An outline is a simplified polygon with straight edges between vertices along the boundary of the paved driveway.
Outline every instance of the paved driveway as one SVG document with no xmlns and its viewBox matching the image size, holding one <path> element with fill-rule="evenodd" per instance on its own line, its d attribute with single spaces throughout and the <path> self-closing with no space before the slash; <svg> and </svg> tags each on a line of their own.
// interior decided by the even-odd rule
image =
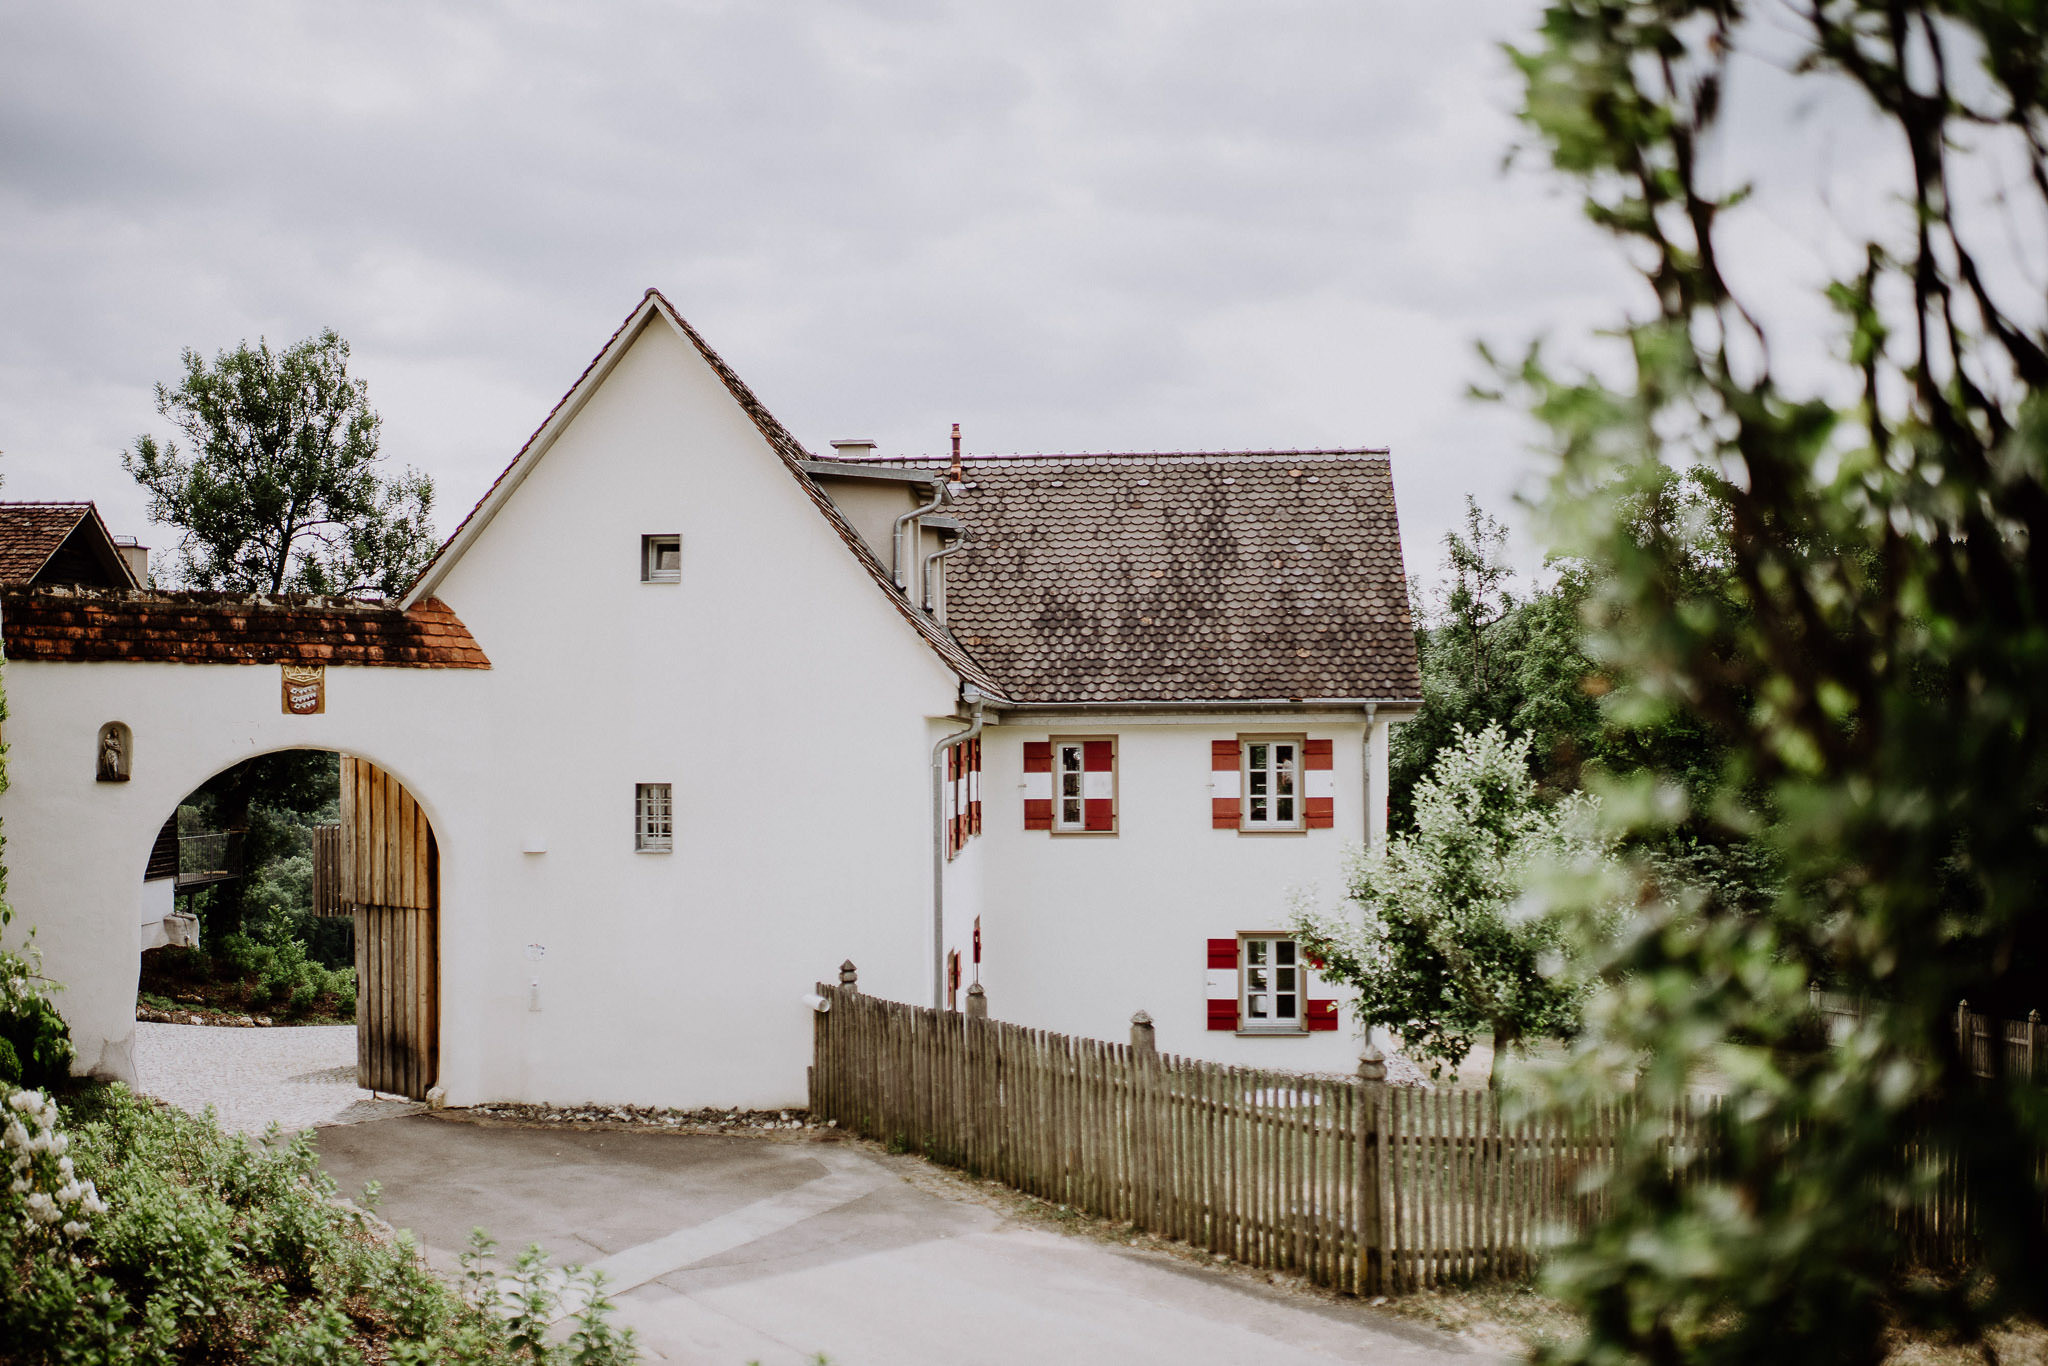
<svg viewBox="0 0 2048 1366">
<path fill-rule="evenodd" d="M 507 1255 L 537 1241 L 557 1259 L 603 1267 L 621 1322 L 637 1328 L 648 1359 L 720 1366 L 801 1366 L 823 1352 L 835 1366 L 1238 1366 L 1382 1363 L 1386 1366 L 1472 1365 L 1483 1360 L 1444 1338 L 1375 1314 L 1355 1301 L 1331 1301 L 1268 1286 L 1244 1274 L 1029 1226 L 970 1184 L 908 1160 L 807 1133 L 775 1138 L 497 1127 L 424 1114 L 319 1130 L 321 1161 L 347 1194 L 377 1180 L 383 1216 L 418 1235 L 432 1262 L 451 1269 L 473 1226 L 486 1227 Z"/>
</svg>

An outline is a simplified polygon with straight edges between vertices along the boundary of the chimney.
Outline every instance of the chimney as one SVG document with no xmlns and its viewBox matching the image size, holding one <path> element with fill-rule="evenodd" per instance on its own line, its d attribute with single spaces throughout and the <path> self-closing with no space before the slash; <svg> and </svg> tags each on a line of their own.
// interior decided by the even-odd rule
<svg viewBox="0 0 2048 1366">
<path fill-rule="evenodd" d="M 139 587 L 150 587 L 148 560 L 149 548 L 138 543 L 136 538 L 131 536 L 119 536 L 114 538 L 114 545 Z"/>
<path fill-rule="evenodd" d="M 962 464 L 960 423 L 954 422 L 951 429 L 951 463 L 948 475 L 948 483 L 957 485 L 963 482 L 964 478 Z"/>
<path fill-rule="evenodd" d="M 855 460 L 873 456 L 876 450 L 876 442 L 866 439 L 840 439 L 829 442 L 835 453 L 832 459 Z"/>
</svg>

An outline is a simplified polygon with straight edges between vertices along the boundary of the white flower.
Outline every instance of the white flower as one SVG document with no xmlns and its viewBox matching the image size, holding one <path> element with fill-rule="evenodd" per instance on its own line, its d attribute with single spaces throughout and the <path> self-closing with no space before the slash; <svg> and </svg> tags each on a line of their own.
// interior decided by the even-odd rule
<svg viewBox="0 0 2048 1366">
<path fill-rule="evenodd" d="M 89 1227 L 85 1223 L 74 1220 L 66 1223 L 63 1227 L 62 1231 L 66 1237 L 73 1239 L 81 1238 L 89 1231 Z"/>
</svg>

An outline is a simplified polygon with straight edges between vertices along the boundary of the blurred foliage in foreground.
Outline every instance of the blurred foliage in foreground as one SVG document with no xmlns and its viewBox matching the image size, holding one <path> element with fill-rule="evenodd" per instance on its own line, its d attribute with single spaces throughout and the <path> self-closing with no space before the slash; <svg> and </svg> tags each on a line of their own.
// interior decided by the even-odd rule
<svg viewBox="0 0 2048 1366">
<path fill-rule="evenodd" d="M 1556 0 L 1515 60 L 1525 81 L 1524 122 L 1647 284 L 1642 311 L 1616 324 L 1633 372 L 1624 384 L 1557 372 L 1535 351 L 1503 377 L 1547 429 L 1559 463 L 1547 507 L 1556 549 L 1588 568 L 1589 655 L 1629 684 L 1606 701 L 1616 725 L 1681 718 L 1718 736 L 1720 780 L 1704 784 L 1658 760 L 1604 785 L 1603 808 L 1636 848 L 1658 847 L 1677 828 L 1767 845 L 1782 886 L 1760 909 L 1636 862 L 1625 887 L 1589 873 L 1557 879 L 1556 906 L 1639 906 L 1620 942 L 1586 939 L 1606 987 L 1587 1011 L 1588 1041 L 1556 1086 L 1563 1100 L 1625 1081 L 1649 1102 L 1675 1101 L 1708 1066 L 1731 1082 L 1723 1141 L 1706 1180 L 1679 1186 L 1646 1131 L 1618 1166 L 1615 1221 L 1554 1261 L 1555 1285 L 1587 1312 L 1589 1336 L 1552 1359 L 1588 1362 L 1880 1361 L 1886 1314 L 1970 1341 L 2010 1314 L 2048 1320 L 2047 1095 L 2009 1080 L 1972 1078 L 1949 1026 L 1959 998 L 1983 1006 L 2039 992 L 2048 844 L 2048 343 L 2040 286 L 2014 258 L 2048 243 L 2048 16 L 2039 2 Z M 1867 118 L 1883 129 L 1902 173 L 1895 213 L 1869 215 L 1861 258 L 1831 288 L 1837 362 L 1787 378 L 1773 362 L 1798 342 L 1769 328 L 1723 273 L 1723 248 L 1748 208 L 1723 114 L 1771 78 L 1813 87 L 1815 118 Z M 1956 1153 L 1967 1168 L 1980 1261 L 1959 1281 L 1913 1279 L 1889 1228 L 1925 1171 L 1911 1156 L 1916 1135 Z M 1699 529 L 1669 513 L 1687 478 L 1704 481 L 1725 516 L 1714 594 L 1697 592 Z M 1813 1047 L 1805 993 L 1822 980 L 1877 1004 L 1837 1048 Z"/>
</svg>

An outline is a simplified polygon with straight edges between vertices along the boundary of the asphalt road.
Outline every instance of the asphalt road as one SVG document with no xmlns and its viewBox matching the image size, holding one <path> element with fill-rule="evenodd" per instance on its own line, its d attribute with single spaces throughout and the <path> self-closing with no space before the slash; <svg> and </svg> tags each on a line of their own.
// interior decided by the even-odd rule
<svg viewBox="0 0 2048 1366">
<path fill-rule="evenodd" d="M 473 1227 L 485 1227 L 506 1255 L 537 1242 L 558 1261 L 602 1266 L 620 1321 L 637 1329 L 646 1359 L 718 1366 L 809 1366 L 821 1352 L 836 1366 L 1241 1366 L 1373 1363 L 1383 1366 L 1474 1366 L 1488 1360 L 1445 1338 L 1349 1302 L 1312 1297 L 1170 1256 L 1033 1227 L 964 1183 L 915 1163 L 802 1133 L 783 1138 L 496 1127 L 419 1114 L 319 1130 L 321 1161 L 347 1194 L 380 1182 L 382 1216 L 416 1234 L 433 1263 L 451 1270 Z"/>
</svg>

